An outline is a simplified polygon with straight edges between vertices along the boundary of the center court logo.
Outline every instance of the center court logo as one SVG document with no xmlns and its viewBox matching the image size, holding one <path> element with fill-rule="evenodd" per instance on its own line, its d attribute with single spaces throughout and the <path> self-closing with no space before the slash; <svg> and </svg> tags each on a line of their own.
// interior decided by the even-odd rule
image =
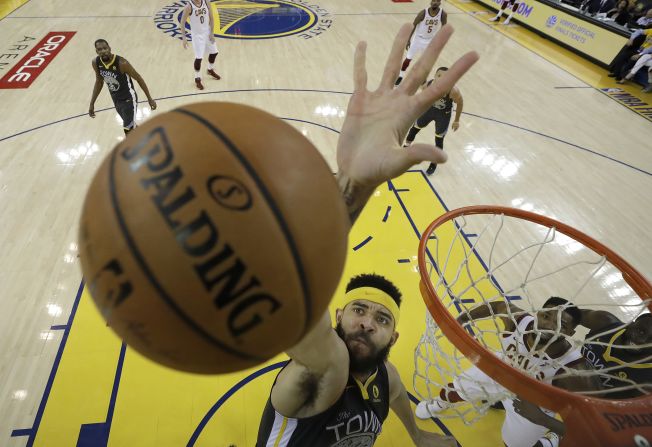
<svg viewBox="0 0 652 447">
<path fill-rule="evenodd" d="M 216 37 L 236 39 L 264 39 L 291 36 L 296 36 L 306 39 L 318 36 L 330 28 L 333 21 L 329 12 L 318 5 L 306 0 L 215 0 L 207 2 L 211 5 L 215 20 L 213 33 Z M 181 14 L 188 1 L 177 1 L 163 8 L 155 15 L 154 21 L 158 29 L 175 38 L 180 39 L 183 32 L 180 23 Z M 185 31 L 189 38 L 190 29 L 189 24 L 185 24 Z"/>
<path fill-rule="evenodd" d="M 546 21 L 546 27 L 551 28 L 555 26 L 557 22 L 557 16 L 554 15 L 550 15 Z"/>
</svg>

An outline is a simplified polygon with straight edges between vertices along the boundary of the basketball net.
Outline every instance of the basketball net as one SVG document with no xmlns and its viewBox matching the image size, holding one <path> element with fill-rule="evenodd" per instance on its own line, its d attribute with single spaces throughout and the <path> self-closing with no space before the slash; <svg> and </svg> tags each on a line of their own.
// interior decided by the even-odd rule
<svg viewBox="0 0 652 447">
<path fill-rule="evenodd" d="M 643 423 L 652 411 L 652 378 L 636 382 L 624 374 L 623 367 L 640 368 L 652 362 L 652 356 L 645 356 L 602 369 L 578 370 L 557 358 L 551 358 L 543 352 L 554 342 L 565 338 L 570 349 L 592 355 L 582 347 L 591 344 L 613 349 L 632 350 L 632 346 L 618 345 L 616 336 L 640 315 L 649 311 L 652 286 L 624 260 L 600 243 L 572 228 L 548 218 L 513 208 L 477 206 L 451 211 L 433 222 L 421 238 L 419 261 L 422 293 L 428 309 L 425 330 L 415 350 L 414 390 L 422 401 L 439 397 L 442 389 L 473 397 L 437 413 L 432 417 L 460 419 L 469 426 L 488 413 L 497 402 L 520 397 L 558 414 L 566 423 L 566 435 L 561 445 L 622 446 L 643 447 L 652 442 L 652 427 Z M 562 297 L 583 309 L 608 311 L 624 322 L 587 336 L 588 330 L 580 326 L 571 337 L 560 332 L 562 312 L 555 312 L 557 323 L 554 330 L 539 329 L 537 316 L 550 296 Z M 591 375 L 596 382 L 610 384 L 601 390 L 572 393 L 550 385 L 553 379 Z M 512 306 L 504 306 L 506 313 L 491 312 L 490 318 L 471 320 L 462 328 L 456 318 L 482 306 L 487 309 L 495 302 L 510 303 L 524 312 L 514 312 Z M 502 317 L 511 320 L 516 330 L 516 340 L 532 335 L 535 342 L 517 354 L 506 350 L 501 341 L 514 333 L 505 331 Z M 624 393 L 643 397 L 616 400 L 611 397 Z M 530 327 L 519 326 L 522 317 L 532 315 Z M 471 374 L 475 366 L 486 374 Z"/>
</svg>

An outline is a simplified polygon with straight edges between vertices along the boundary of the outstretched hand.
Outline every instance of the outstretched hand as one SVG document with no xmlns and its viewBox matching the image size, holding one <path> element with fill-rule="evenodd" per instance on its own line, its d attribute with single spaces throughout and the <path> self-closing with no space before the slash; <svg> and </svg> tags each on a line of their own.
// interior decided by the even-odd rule
<svg viewBox="0 0 652 447">
<path fill-rule="evenodd" d="M 440 164 L 445 162 L 448 156 L 434 145 L 422 144 L 413 144 L 407 148 L 400 147 L 413 122 L 437 100 L 445 95 L 479 58 L 476 52 L 470 52 L 460 57 L 440 79 L 418 93 L 418 89 L 425 81 L 438 57 L 453 33 L 453 28 L 446 24 L 436 35 L 400 85 L 394 89 L 394 83 L 399 73 L 402 55 L 412 28 L 412 24 L 404 24 L 395 39 L 385 67 L 379 87 L 374 91 L 367 90 L 366 43 L 361 41 L 356 48 L 354 60 L 354 92 L 349 102 L 347 113 L 339 139 L 337 149 L 338 177 L 346 179 L 347 184 L 354 184 L 357 189 L 373 189 L 383 182 L 398 176 L 415 164 L 424 161 Z"/>
</svg>

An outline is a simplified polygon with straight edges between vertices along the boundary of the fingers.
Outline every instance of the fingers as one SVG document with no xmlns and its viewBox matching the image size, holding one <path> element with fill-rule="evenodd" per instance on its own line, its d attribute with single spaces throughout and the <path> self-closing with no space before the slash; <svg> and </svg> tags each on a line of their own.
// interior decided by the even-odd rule
<svg viewBox="0 0 652 447">
<path fill-rule="evenodd" d="M 442 150 L 432 145 L 417 143 L 413 143 L 404 151 L 407 159 L 406 162 L 406 169 L 415 164 L 425 161 L 429 161 L 436 164 L 441 164 L 447 162 L 447 154 Z"/>
<path fill-rule="evenodd" d="M 425 89 L 419 94 L 415 96 L 419 105 L 419 109 L 423 111 L 437 100 L 447 94 L 459 80 L 478 60 L 479 56 L 475 51 L 471 51 L 460 58 L 435 82 Z"/>
<path fill-rule="evenodd" d="M 428 45 L 423 54 L 419 57 L 414 66 L 402 82 L 400 87 L 410 95 L 415 93 L 420 85 L 425 81 L 433 66 L 454 31 L 451 25 L 444 25 Z"/>
<path fill-rule="evenodd" d="M 412 28 L 412 24 L 406 22 L 400 29 L 395 38 L 385 66 L 379 89 L 392 89 L 400 71 L 404 48 L 406 48 Z"/>
<path fill-rule="evenodd" d="M 366 42 L 362 41 L 357 44 L 355 51 L 354 58 L 354 92 L 360 92 L 366 90 L 367 81 L 366 60 Z"/>
</svg>

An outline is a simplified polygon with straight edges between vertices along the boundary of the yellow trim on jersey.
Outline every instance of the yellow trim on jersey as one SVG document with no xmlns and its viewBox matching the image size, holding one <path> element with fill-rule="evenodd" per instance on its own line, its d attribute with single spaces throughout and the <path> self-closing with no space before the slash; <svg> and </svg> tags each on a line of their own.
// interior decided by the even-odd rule
<svg viewBox="0 0 652 447">
<path fill-rule="evenodd" d="M 376 378 L 378 371 L 377 369 L 366 381 L 364 384 L 356 379 L 354 378 L 355 381 L 359 387 L 362 393 L 362 395 L 365 400 L 369 400 L 369 393 L 367 388 L 368 388 L 371 383 Z"/>
<path fill-rule="evenodd" d="M 117 55 L 115 54 L 114 54 L 112 59 L 108 64 L 108 65 L 104 63 L 104 62 L 100 56 L 100 62 L 104 65 L 105 69 L 107 69 L 108 70 L 110 66 L 114 64 Z"/>
<path fill-rule="evenodd" d="M 614 344 L 616 339 L 624 333 L 626 329 L 622 329 L 614 334 L 610 341 L 609 340 L 608 346 L 603 355 L 603 357 L 606 361 L 610 361 L 629 368 L 640 369 L 652 368 L 652 363 L 643 364 L 645 363 L 637 364 L 633 364 L 629 362 L 625 362 L 615 357 L 611 354 L 612 345 Z"/>
<path fill-rule="evenodd" d="M 399 321 L 400 313 L 399 307 L 391 296 L 383 291 L 374 287 L 361 287 L 351 290 L 345 294 L 343 307 L 345 307 L 352 302 L 358 300 L 366 300 L 385 307 L 392 315 L 394 319 L 395 328 Z"/>
<path fill-rule="evenodd" d="M 287 427 L 288 419 L 287 417 L 283 417 L 283 421 L 276 440 L 274 444 L 274 447 L 279 447 L 279 444 L 282 438 Z"/>
</svg>

